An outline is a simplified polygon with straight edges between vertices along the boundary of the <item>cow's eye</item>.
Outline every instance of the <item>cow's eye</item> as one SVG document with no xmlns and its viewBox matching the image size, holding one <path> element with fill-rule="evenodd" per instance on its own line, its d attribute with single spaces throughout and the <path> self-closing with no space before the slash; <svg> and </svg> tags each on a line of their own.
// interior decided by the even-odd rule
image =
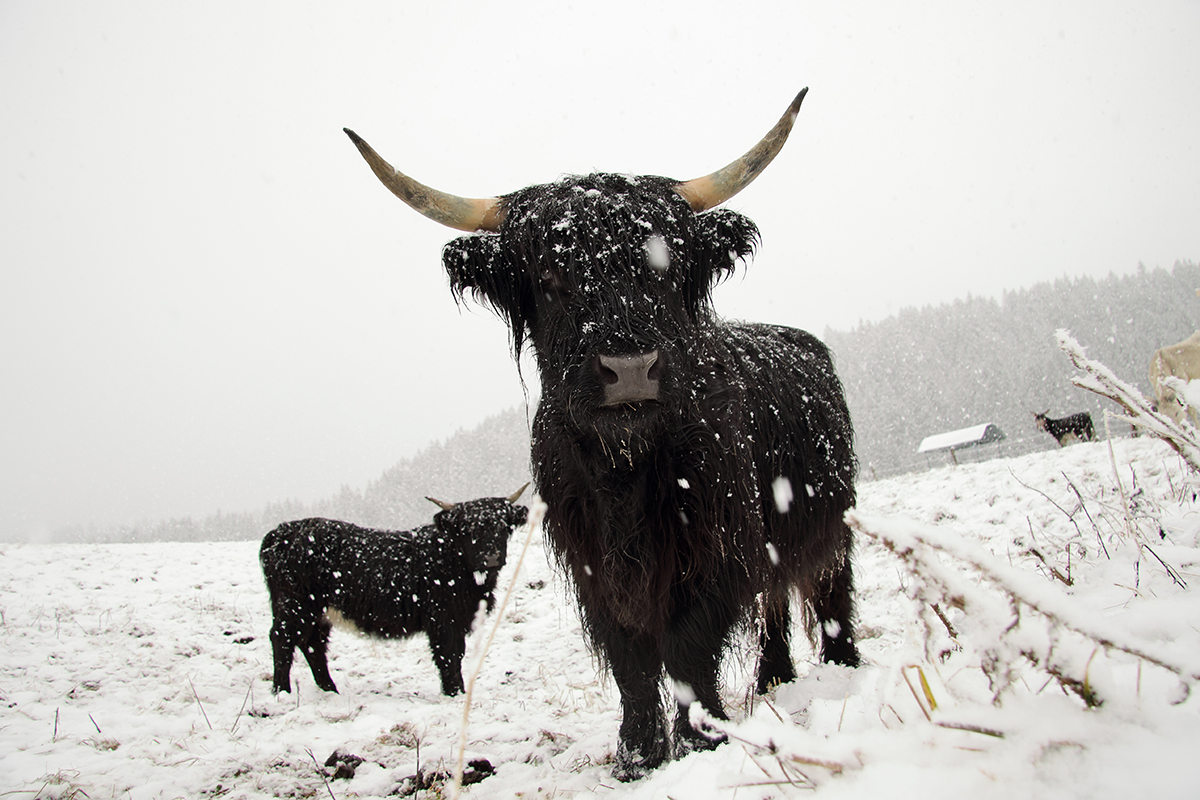
<svg viewBox="0 0 1200 800">
<path fill-rule="evenodd" d="M 539 279 L 540 286 L 543 292 L 561 295 L 566 293 L 564 283 L 560 275 L 553 268 L 546 267 L 540 272 Z"/>
</svg>

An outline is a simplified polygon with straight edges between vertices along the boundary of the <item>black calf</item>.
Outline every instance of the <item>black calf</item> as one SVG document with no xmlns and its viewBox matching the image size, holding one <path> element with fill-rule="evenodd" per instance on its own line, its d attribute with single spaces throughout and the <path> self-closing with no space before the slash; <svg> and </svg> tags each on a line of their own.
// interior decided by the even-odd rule
<svg viewBox="0 0 1200 800">
<path fill-rule="evenodd" d="M 431 523 L 409 532 L 370 530 L 340 521 L 316 518 L 284 523 L 265 535 L 259 555 L 270 596 L 274 623 L 270 633 L 274 666 L 273 692 L 289 691 L 294 648 L 301 648 L 318 686 L 325 691 L 337 691 L 328 669 L 327 646 L 333 619 L 348 622 L 362 632 L 389 638 L 404 638 L 425 631 L 440 674 L 443 694 L 454 695 L 464 690 L 460 664 L 465 651 L 465 638 L 481 602 L 493 609 L 497 574 L 505 563 L 507 544 L 513 528 L 526 522 L 528 509 L 514 504 L 524 487 L 509 498 L 480 499 L 453 505 L 432 501 L 443 507 Z"/>
</svg>

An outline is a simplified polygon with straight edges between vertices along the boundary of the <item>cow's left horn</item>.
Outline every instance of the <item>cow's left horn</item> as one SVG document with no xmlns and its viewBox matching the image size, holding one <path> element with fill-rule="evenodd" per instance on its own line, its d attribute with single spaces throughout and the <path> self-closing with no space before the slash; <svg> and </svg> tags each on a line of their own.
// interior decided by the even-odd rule
<svg viewBox="0 0 1200 800">
<path fill-rule="evenodd" d="M 498 198 L 475 199 L 461 197 L 436 190 L 413 179 L 393 167 L 379 155 L 369 144 L 350 129 L 344 127 L 344 132 L 349 136 L 375 174 L 388 189 L 414 209 L 433 220 L 455 229 L 471 232 L 480 231 L 498 232 L 504 216 L 503 207 Z"/>
<path fill-rule="evenodd" d="M 455 508 L 455 504 L 448 503 L 431 497 L 426 496 L 426 499 L 435 504 L 445 511 L 450 511 Z"/>
<path fill-rule="evenodd" d="M 508 502 L 515 503 L 520 497 L 524 491 L 529 485 L 529 482 L 527 482 L 514 493 L 507 498 Z"/>
<path fill-rule="evenodd" d="M 753 181 L 777 155 L 788 137 L 807 91 L 807 87 L 800 91 L 785 113 L 767 135 L 745 155 L 721 169 L 706 176 L 678 184 L 675 189 L 690 205 L 696 213 L 710 209 L 730 199 Z"/>
</svg>

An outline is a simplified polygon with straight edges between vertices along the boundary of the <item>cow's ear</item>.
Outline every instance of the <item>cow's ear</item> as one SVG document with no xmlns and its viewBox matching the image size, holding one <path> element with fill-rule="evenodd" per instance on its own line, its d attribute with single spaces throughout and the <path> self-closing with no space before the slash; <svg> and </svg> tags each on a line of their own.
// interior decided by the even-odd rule
<svg viewBox="0 0 1200 800">
<path fill-rule="evenodd" d="M 439 533 L 446 539 L 455 539 L 462 530 L 461 517 L 461 513 L 455 508 L 441 511 L 436 514 L 433 519 L 434 524 Z"/>
<path fill-rule="evenodd" d="M 473 298 L 493 309 L 509 326 L 515 351 L 519 353 L 532 317 L 534 307 L 532 287 L 521 271 L 512 267 L 501 247 L 500 234 L 486 233 L 459 237 L 446 244 L 443 250 L 443 265 L 450 279 L 452 291 L 460 301 L 469 291 Z"/>
<path fill-rule="evenodd" d="M 704 308 L 711 305 L 711 292 L 714 285 L 734 271 L 739 263 L 753 254 L 759 241 L 758 229 L 748 217 L 726 209 L 716 209 L 696 216 L 693 240 L 693 257 L 689 262 L 683 289 L 689 312 L 694 315 L 701 314 Z"/>
<path fill-rule="evenodd" d="M 759 229 L 749 218 L 728 209 L 717 209 L 697 216 L 697 240 L 708 256 L 707 261 L 715 281 L 733 272 L 739 262 L 745 260 L 753 255 L 760 241 Z"/>
</svg>

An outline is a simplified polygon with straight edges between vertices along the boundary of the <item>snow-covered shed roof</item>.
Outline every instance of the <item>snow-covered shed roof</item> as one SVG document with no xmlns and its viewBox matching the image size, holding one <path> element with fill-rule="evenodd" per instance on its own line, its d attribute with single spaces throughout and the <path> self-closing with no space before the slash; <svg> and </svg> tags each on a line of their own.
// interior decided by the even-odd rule
<svg viewBox="0 0 1200 800">
<path fill-rule="evenodd" d="M 985 423 L 979 425 L 926 437 L 922 441 L 918 449 L 918 453 L 922 453 L 946 449 L 954 449 L 978 445 L 1004 439 L 1005 435 L 998 425 L 991 423 Z"/>
</svg>

